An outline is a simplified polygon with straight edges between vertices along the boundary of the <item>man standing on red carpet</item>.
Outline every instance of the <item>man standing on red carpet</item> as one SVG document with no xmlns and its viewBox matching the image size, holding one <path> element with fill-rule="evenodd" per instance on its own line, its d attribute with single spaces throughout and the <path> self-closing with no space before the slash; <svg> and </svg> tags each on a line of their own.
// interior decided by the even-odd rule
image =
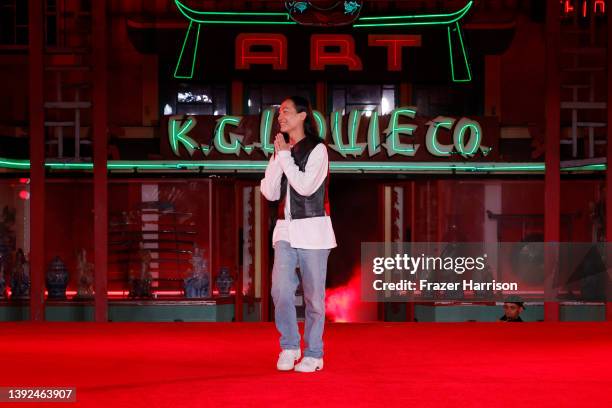
<svg viewBox="0 0 612 408">
<path fill-rule="evenodd" d="M 275 307 L 275 323 L 280 335 L 281 350 L 277 363 L 277 370 L 311 372 L 323 369 L 323 335 L 325 319 L 325 287 L 328 256 L 332 248 L 337 247 L 330 217 L 328 194 L 329 170 L 327 147 L 317 132 L 310 104 L 305 98 L 294 96 L 282 101 L 278 117 L 281 133 L 276 135 L 274 155 L 270 160 L 260 184 L 261 191 L 265 198 L 271 201 L 279 200 L 278 217 L 273 234 L 274 258 L 271 292 Z M 302 361 L 295 365 L 301 356 L 300 339 L 295 306 L 295 293 L 300 280 L 295 270 L 299 264 L 305 300 L 305 317 L 304 338 L 307 346 Z"/>
</svg>

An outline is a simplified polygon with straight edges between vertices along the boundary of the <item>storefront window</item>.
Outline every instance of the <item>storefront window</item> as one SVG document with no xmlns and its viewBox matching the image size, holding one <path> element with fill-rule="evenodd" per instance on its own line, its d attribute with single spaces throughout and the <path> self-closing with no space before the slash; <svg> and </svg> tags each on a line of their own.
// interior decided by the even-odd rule
<svg viewBox="0 0 612 408">
<path fill-rule="evenodd" d="M 372 111 L 377 110 L 379 114 L 387 114 L 393 110 L 396 106 L 396 96 L 397 94 L 395 85 L 331 85 L 331 91 L 332 107 L 331 111 L 338 111 L 349 112 L 353 110 L 357 110 Z"/>
<path fill-rule="evenodd" d="M 280 105 L 284 98 L 294 95 L 302 96 L 308 99 L 313 103 L 315 94 L 312 86 L 305 84 L 251 84 L 246 86 L 246 93 L 245 101 L 247 106 L 245 111 L 249 114 L 258 114 L 264 109 L 269 106 Z"/>
<path fill-rule="evenodd" d="M 10 0 L 5 0 L 0 5 L 0 46 L 26 46 L 28 43 L 28 1 Z"/>
<path fill-rule="evenodd" d="M 416 107 L 420 115 L 434 117 L 438 115 L 446 115 L 450 116 L 465 115 L 474 115 L 483 109 L 479 104 L 479 96 L 472 89 L 456 87 L 450 88 L 446 86 L 438 85 L 421 85 L 415 84 L 413 87 L 413 103 Z"/>
<path fill-rule="evenodd" d="M 204 85 L 185 83 L 181 83 L 177 88 L 176 93 L 172 96 L 173 100 L 167 102 L 163 108 L 164 115 L 180 114 L 199 115 L 225 115 L 227 112 L 227 104 L 228 100 L 227 93 L 227 87 L 222 85 Z"/>
<path fill-rule="evenodd" d="M 93 266 L 95 255 L 93 205 L 93 183 L 91 179 L 70 179 L 48 178 L 45 184 L 45 209 L 44 272 L 46 277 L 49 273 L 57 275 L 58 285 L 51 290 L 47 284 L 48 295 L 47 300 L 57 300 L 72 299 L 91 300 L 93 295 L 93 280 L 95 273 Z M 67 286 L 60 284 L 65 278 Z"/>
<path fill-rule="evenodd" d="M 198 273 L 202 279 L 202 292 L 199 297 L 207 298 L 212 297 L 209 224 L 209 181 L 167 181 L 152 180 L 148 181 L 114 181 L 109 187 L 109 246 L 108 285 L 110 297 L 154 298 L 182 297 L 186 280 Z"/>
<path fill-rule="evenodd" d="M 29 278 L 27 269 L 17 267 L 18 253 L 22 253 L 29 259 L 30 246 L 29 209 L 30 197 L 29 178 L 20 178 L 9 180 L 0 180 L 0 299 L 10 297 L 13 289 L 20 295 L 29 295 Z"/>
</svg>

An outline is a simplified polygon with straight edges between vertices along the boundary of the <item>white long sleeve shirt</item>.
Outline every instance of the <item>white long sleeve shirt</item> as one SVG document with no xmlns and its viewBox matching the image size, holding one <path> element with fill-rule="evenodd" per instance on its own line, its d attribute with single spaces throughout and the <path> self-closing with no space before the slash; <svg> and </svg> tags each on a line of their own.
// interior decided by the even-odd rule
<svg viewBox="0 0 612 408">
<path fill-rule="evenodd" d="M 300 171 L 289 151 L 285 150 L 277 152 L 276 158 L 273 154 L 265 171 L 265 175 L 260 184 L 260 191 L 268 201 L 275 201 L 280 199 L 282 174 L 286 175 L 288 183 L 284 208 L 285 219 L 277 219 L 273 234 L 273 245 L 276 241 L 283 240 L 288 241 L 291 247 L 309 249 L 324 249 L 333 248 L 337 246 L 330 216 L 312 217 L 300 219 L 292 219 L 290 209 L 290 191 L 289 184 L 300 195 L 309 196 L 316 192 L 323 182 L 328 174 L 328 157 L 326 145 L 321 142 L 310 152 L 304 172 Z"/>
</svg>

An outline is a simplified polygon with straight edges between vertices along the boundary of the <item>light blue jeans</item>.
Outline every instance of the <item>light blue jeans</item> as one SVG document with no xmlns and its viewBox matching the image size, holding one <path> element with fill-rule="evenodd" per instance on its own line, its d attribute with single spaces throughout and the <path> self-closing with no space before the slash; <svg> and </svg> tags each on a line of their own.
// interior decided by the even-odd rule
<svg viewBox="0 0 612 408">
<path fill-rule="evenodd" d="M 295 292 L 299 284 L 299 278 L 295 268 L 299 265 L 302 278 L 305 304 L 305 317 L 304 338 L 307 346 L 303 355 L 318 358 L 323 358 L 323 335 L 325 319 L 325 287 L 328 256 L 332 249 L 304 249 L 291 247 L 289 242 L 281 240 L 274 243 L 274 262 L 272 274 L 272 285 L 271 292 L 275 307 L 275 323 L 280 335 L 280 345 L 282 349 L 300 349 L 300 336 L 297 323 L 295 303 Z"/>
</svg>

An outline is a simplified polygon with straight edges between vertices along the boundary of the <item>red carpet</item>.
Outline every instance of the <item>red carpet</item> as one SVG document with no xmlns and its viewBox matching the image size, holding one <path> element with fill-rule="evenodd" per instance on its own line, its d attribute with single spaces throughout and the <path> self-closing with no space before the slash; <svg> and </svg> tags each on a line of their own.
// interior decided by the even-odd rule
<svg viewBox="0 0 612 408">
<path fill-rule="evenodd" d="M 317 373 L 276 372 L 275 366 L 278 350 L 277 333 L 272 323 L 0 323 L 0 353 L 3 363 L 0 372 L 0 386 L 76 386 L 77 403 L 0 404 L 6 406 L 160 407 L 333 406 L 406 406 L 559 407 L 612 406 L 612 323 L 537 323 L 513 324 L 491 323 L 360 323 L 327 324 L 325 335 L 325 369 Z"/>
</svg>

